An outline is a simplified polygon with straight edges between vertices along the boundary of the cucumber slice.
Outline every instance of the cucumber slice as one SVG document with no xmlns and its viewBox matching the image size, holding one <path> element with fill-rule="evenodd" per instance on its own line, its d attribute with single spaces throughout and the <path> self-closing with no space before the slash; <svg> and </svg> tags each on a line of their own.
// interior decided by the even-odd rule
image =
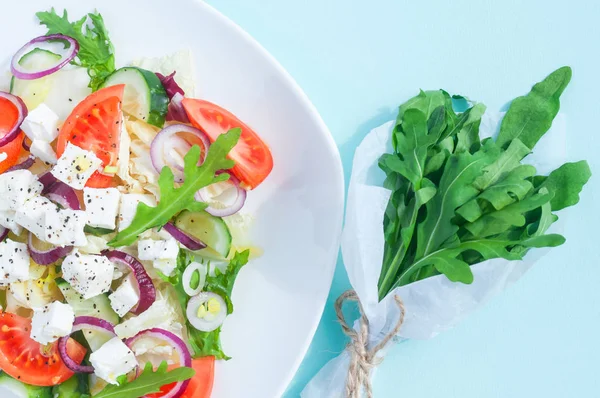
<svg viewBox="0 0 600 398">
<path fill-rule="evenodd" d="M 29 80 L 21 80 L 14 77 L 11 79 L 10 92 L 20 97 L 25 103 L 30 111 L 34 109 L 42 103 L 48 105 L 62 120 L 66 119 L 76 105 L 90 94 L 91 90 L 88 86 L 90 79 L 86 68 L 70 65 L 54 73 L 39 79 Z M 43 69 L 55 63 L 58 55 L 47 50 L 37 48 L 22 57 L 19 63 L 27 68 L 36 69 Z"/>
<path fill-rule="evenodd" d="M 87 375 L 83 374 L 77 374 L 59 385 L 52 387 L 52 394 L 53 398 L 74 398 L 89 397 L 88 379 Z"/>
<path fill-rule="evenodd" d="M 54 86 L 55 76 L 49 75 L 39 79 L 29 80 L 21 80 L 13 76 L 11 80 L 10 92 L 20 97 L 25 103 L 30 111 L 42 103 Z M 36 48 L 24 55 L 18 63 L 28 69 L 43 69 L 53 65 L 62 57 L 45 49 Z"/>
<path fill-rule="evenodd" d="M 219 259 L 227 258 L 231 250 L 232 236 L 228 227 L 222 218 L 213 216 L 205 212 L 196 212 L 184 211 L 175 219 L 175 225 L 183 231 L 200 240 L 206 244 L 207 248 L 194 252 L 202 256 Z"/>
<path fill-rule="evenodd" d="M 0 397 L 23 398 L 52 398 L 52 387 L 44 387 L 29 385 L 21 382 L 11 377 L 4 372 L 0 372 Z"/>
<path fill-rule="evenodd" d="M 169 98 L 159 78 L 153 72 L 143 69 L 135 67 L 124 67 L 112 73 L 101 86 L 106 87 L 121 84 L 126 84 L 123 101 L 123 111 L 128 114 L 155 126 L 162 128 L 164 124 L 166 115 L 168 108 Z"/>
<path fill-rule="evenodd" d="M 112 308 L 107 294 L 103 294 L 87 299 L 83 299 L 81 295 L 75 291 L 67 281 L 62 278 L 56 278 L 55 282 L 61 291 L 66 300 L 72 307 L 76 316 L 92 316 L 103 319 L 115 325 L 119 323 L 119 318 Z M 104 333 L 100 333 L 87 330 L 83 333 L 92 351 L 97 350 L 100 346 L 108 341 L 112 337 Z"/>
</svg>

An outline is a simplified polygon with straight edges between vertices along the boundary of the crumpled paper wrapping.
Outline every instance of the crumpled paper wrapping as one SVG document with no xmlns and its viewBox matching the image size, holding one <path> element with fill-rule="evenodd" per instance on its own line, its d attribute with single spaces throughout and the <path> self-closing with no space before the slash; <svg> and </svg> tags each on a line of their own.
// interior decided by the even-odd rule
<svg viewBox="0 0 600 398">
<path fill-rule="evenodd" d="M 369 132 L 356 151 L 348 194 L 345 224 L 341 243 L 344 262 L 352 286 L 358 295 L 370 324 L 369 339 L 371 346 L 377 343 L 393 328 L 399 317 L 399 310 L 392 296 L 399 295 L 405 304 L 406 317 L 397 339 L 429 339 L 457 324 L 463 318 L 520 278 L 533 264 L 547 253 L 549 249 L 532 249 L 522 261 L 510 261 L 502 259 L 489 260 L 472 266 L 475 281 L 469 285 L 451 282 L 443 275 L 433 277 L 395 289 L 382 302 L 378 302 L 377 285 L 381 269 L 384 249 L 383 217 L 391 191 L 382 187 L 385 176 L 376 163 L 383 153 L 391 153 L 391 134 L 395 122 L 389 122 Z M 566 162 L 566 124 L 564 115 L 559 114 L 550 130 L 537 144 L 534 152 L 526 158 L 525 162 L 535 166 L 539 174 L 547 174 Z M 345 351 L 325 365 L 303 390 L 301 398 L 343 398 L 350 355 Z M 487 112 L 482 119 L 480 134 L 482 138 L 496 135 L 504 113 Z M 563 229 L 560 220 L 551 227 L 550 232 L 559 232 Z M 358 320 L 353 327 L 358 330 Z"/>
</svg>

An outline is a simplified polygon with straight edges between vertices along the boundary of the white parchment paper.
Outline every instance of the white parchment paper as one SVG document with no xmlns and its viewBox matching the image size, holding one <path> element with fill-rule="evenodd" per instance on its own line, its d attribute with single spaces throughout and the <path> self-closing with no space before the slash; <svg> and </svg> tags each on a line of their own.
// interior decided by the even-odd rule
<svg viewBox="0 0 600 398">
<path fill-rule="evenodd" d="M 341 245 L 344 262 L 352 286 L 357 293 L 370 323 L 370 343 L 374 344 L 381 340 L 395 324 L 400 313 L 392 297 L 397 294 L 402 298 L 406 309 L 406 317 L 398 339 L 429 339 L 452 327 L 471 312 L 520 278 L 535 262 L 546 254 L 549 249 L 532 249 L 522 261 L 509 261 L 502 259 L 489 260 L 473 266 L 474 282 L 469 285 L 451 282 L 443 275 L 433 277 L 395 289 L 382 302 L 378 302 L 377 285 L 381 269 L 384 249 L 383 216 L 390 194 L 389 190 L 382 188 L 385 176 L 376 163 L 382 154 L 391 152 L 391 133 L 395 122 L 389 122 L 371 131 L 356 150 L 348 194 L 345 223 Z M 546 174 L 563 164 L 566 160 L 566 124 L 564 116 L 559 113 L 551 129 L 537 144 L 534 152 L 524 161 L 535 166 L 539 174 Z M 350 355 L 345 351 L 324 366 L 305 388 L 301 395 L 304 398 L 340 398 L 344 396 L 344 388 Z M 482 119 L 480 134 L 482 138 L 496 135 L 503 114 L 487 112 Z M 562 226 L 560 220 L 551 227 L 550 232 L 560 232 Z"/>
</svg>

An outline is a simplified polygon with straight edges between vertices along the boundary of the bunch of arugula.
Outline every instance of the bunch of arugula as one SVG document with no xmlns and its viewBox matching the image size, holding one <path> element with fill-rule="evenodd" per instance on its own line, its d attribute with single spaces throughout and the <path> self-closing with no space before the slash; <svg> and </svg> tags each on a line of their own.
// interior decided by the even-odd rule
<svg viewBox="0 0 600 398">
<path fill-rule="evenodd" d="M 379 296 L 382 300 L 393 289 L 434 275 L 445 274 L 453 282 L 472 283 L 473 276 L 470 266 L 488 259 L 499 258 L 518 261 L 532 248 L 559 246 L 566 241 L 562 236 L 545 232 L 559 218 L 552 213 L 579 202 L 579 193 L 592 174 L 586 161 L 565 164 L 546 176 L 537 176 L 535 167 L 521 163 L 538 141 L 549 129 L 560 107 L 559 98 L 571 79 L 571 69 L 563 66 L 532 88 L 531 93 L 513 100 L 501 124 L 498 138 L 480 140 L 479 133 L 481 118 L 487 108 L 482 104 L 472 104 L 465 112 L 455 113 L 453 99 L 466 99 L 458 96 L 452 97 L 443 90 L 423 92 L 401 105 L 392 136 L 394 153 L 382 155 L 378 165 L 387 175 L 384 186 L 392 191 L 384 217 L 385 251 L 379 282 Z"/>
<path fill-rule="evenodd" d="M 69 22 L 67 11 L 65 9 L 61 18 L 52 7 L 51 11 L 35 13 L 41 24 L 45 25 L 48 29 L 47 35 L 56 34 L 62 34 L 74 38 L 79 44 L 80 48 L 76 58 L 71 63 L 88 69 L 88 73 L 91 79 L 89 86 L 94 91 L 98 90 L 101 85 L 105 80 L 115 69 L 114 48 L 109 38 L 108 33 L 101 14 L 97 13 L 90 13 L 75 22 Z"/>
</svg>

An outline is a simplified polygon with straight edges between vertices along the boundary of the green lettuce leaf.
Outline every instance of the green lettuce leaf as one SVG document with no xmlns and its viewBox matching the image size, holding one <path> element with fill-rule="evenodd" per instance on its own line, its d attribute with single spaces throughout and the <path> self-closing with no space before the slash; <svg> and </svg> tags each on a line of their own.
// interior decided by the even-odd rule
<svg viewBox="0 0 600 398">
<path fill-rule="evenodd" d="M 64 10 L 62 17 L 57 14 L 54 8 L 47 12 L 39 12 L 35 14 L 39 19 L 41 24 L 45 25 L 48 29 L 47 34 L 61 34 L 69 36 L 76 39 L 80 47 L 78 54 L 73 63 L 79 66 L 87 68 L 91 80 L 89 86 L 94 92 L 98 89 L 104 81 L 115 69 L 114 48 L 111 42 L 101 14 L 97 13 L 90 13 L 79 20 L 72 22 L 69 21 L 67 11 Z"/>
<path fill-rule="evenodd" d="M 216 269 L 213 276 L 207 276 L 203 291 L 209 291 L 218 294 L 223 298 L 227 305 L 228 314 L 233 313 L 233 305 L 231 297 L 235 281 L 242 267 L 248 263 L 250 251 L 248 250 L 241 252 L 236 252 L 230 261 L 224 273 Z M 222 348 L 220 337 L 221 327 L 211 332 L 205 332 L 197 330 L 188 322 L 186 322 L 187 336 L 186 340 L 191 348 L 193 358 L 209 356 L 214 356 L 218 359 L 227 360 L 231 358 L 225 354 Z M 182 282 L 182 275 L 185 269 L 193 260 L 192 255 L 186 251 L 181 250 L 178 257 L 177 267 L 172 276 L 166 279 L 174 288 L 183 312 L 185 314 L 188 302 L 190 298 L 184 290 Z"/>
</svg>

